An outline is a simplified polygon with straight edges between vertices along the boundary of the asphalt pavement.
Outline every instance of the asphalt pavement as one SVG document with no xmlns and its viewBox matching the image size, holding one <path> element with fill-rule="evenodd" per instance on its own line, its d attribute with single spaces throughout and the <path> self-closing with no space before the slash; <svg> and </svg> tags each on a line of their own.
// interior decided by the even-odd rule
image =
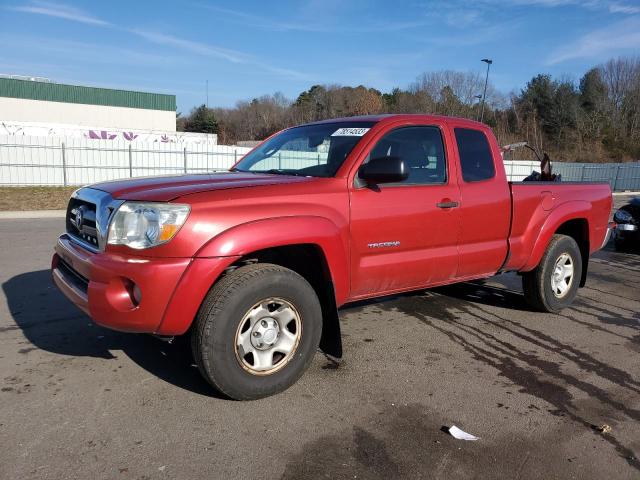
<svg viewBox="0 0 640 480">
<path fill-rule="evenodd" d="M 146 335 L 121 334 L 97 327 L 53 288 L 48 269 L 53 243 L 63 227 L 61 218 L 0 220 L 0 478 L 7 479 L 220 479 L 317 479 L 468 478 L 623 479 L 640 478 L 640 254 L 614 252 L 610 245 L 592 259 L 587 287 L 582 289 L 573 307 L 557 315 L 530 312 L 522 300 L 519 277 L 512 274 L 355 305 L 341 310 L 345 358 L 338 364 L 318 353 L 310 369 L 299 382 L 283 394 L 253 402 L 236 402 L 219 398 L 194 368 L 184 341 L 169 345 Z M 454 425 L 481 438 L 475 442 L 456 440 L 442 429 Z M 597 430 L 604 425 L 611 427 L 608 433 Z"/>
</svg>

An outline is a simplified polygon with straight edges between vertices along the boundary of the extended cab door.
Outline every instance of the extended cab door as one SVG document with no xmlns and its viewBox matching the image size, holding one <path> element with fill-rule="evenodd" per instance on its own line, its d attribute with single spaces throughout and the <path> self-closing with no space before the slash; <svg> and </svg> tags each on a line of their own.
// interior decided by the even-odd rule
<svg viewBox="0 0 640 480">
<path fill-rule="evenodd" d="M 483 129 L 473 124 L 451 122 L 460 164 L 458 178 L 461 197 L 461 233 L 459 242 L 460 262 L 457 275 L 460 279 L 494 274 L 502 265 L 508 252 L 508 238 L 511 216 L 511 196 L 505 174 L 504 167 L 495 139 L 488 129 Z"/>
<path fill-rule="evenodd" d="M 350 186 L 351 232 L 351 298 L 359 298 L 424 286 L 450 280 L 456 276 L 458 260 L 457 246 L 460 222 L 460 209 L 456 208 L 460 201 L 455 164 L 446 152 L 444 131 L 438 126 L 412 125 L 395 127 L 378 135 L 362 163 L 366 163 L 370 158 L 401 157 L 409 171 L 409 179 L 397 184 L 364 185 L 356 176 Z"/>
</svg>

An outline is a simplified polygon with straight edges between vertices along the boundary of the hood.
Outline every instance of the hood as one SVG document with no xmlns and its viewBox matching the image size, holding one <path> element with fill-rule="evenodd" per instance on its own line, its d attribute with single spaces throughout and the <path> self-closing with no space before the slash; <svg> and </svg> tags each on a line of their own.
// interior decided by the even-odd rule
<svg viewBox="0 0 640 480">
<path fill-rule="evenodd" d="M 91 185 L 91 188 L 107 192 L 115 199 L 146 201 L 170 201 L 182 196 L 195 193 L 225 189 L 307 182 L 314 178 L 269 174 L 229 172 L 221 173 L 150 177 L 104 182 Z"/>
</svg>

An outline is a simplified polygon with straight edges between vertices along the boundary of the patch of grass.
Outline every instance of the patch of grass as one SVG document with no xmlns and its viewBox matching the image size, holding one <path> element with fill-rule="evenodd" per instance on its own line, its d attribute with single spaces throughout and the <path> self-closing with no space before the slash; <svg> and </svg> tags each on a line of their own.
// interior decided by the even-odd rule
<svg viewBox="0 0 640 480">
<path fill-rule="evenodd" d="M 66 209 L 71 193 L 79 187 L 0 187 L 0 211 L 16 211 L 39 210 L 57 210 Z"/>
</svg>

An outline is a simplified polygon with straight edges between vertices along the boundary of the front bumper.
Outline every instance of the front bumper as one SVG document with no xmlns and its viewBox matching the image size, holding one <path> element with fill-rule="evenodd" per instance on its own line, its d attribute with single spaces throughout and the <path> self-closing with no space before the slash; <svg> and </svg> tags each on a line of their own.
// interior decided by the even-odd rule
<svg viewBox="0 0 640 480">
<path fill-rule="evenodd" d="M 616 227 L 616 240 L 623 242 L 640 242 L 640 230 L 637 225 L 629 224 L 618 224 Z"/>
<path fill-rule="evenodd" d="M 91 317 L 97 324 L 114 330 L 171 335 L 184 333 L 191 323 L 202 300 L 213 282 L 235 258 L 229 257 L 199 259 L 187 258 L 152 258 L 128 256 L 104 252 L 94 253 L 84 249 L 65 234 L 59 237 L 52 260 L 52 276 L 57 287 L 77 306 Z"/>
<path fill-rule="evenodd" d="M 618 231 L 622 231 L 637 232 L 638 230 L 638 226 L 630 224 L 617 224 L 616 229 Z"/>
</svg>

